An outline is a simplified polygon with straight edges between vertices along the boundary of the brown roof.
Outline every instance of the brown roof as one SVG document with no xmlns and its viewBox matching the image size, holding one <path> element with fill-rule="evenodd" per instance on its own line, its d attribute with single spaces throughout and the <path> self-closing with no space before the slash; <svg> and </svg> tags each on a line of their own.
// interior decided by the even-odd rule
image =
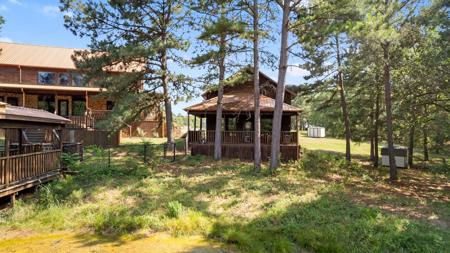
<svg viewBox="0 0 450 253">
<path fill-rule="evenodd" d="M 234 94 L 228 93 L 224 94 L 222 102 L 223 102 L 223 111 L 239 112 L 244 111 L 254 111 L 254 98 L 253 94 L 247 93 L 236 93 Z M 210 99 L 183 109 L 189 112 L 215 112 L 217 107 L 217 97 L 215 97 Z M 269 97 L 260 94 L 260 108 L 261 112 L 274 112 L 275 100 Z M 301 109 L 291 105 L 284 103 L 283 106 L 283 112 L 300 112 Z"/>
<path fill-rule="evenodd" d="M 55 114 L 42 110 L 35 109 L 22 107 L 14 106 L 1 102 L 0 103 L 0 120 L 13 120 L 33 122 L 49 123 L 60 124 L 65 124 L 70 122 L 70 120 Z"/>
<path fill-rule="evenodd" d="M 75 70 L 76 68 L 72 58 L 76 51 L 82 51 L 87 49 L 66 48 L 51 46 L 45 46 L 24 44 L 0 42 L 0 47 L 1 51 L 0 56 L 0 64 L 9 65 L 29 67 L 48 68 Z M 118 72 L 131 72 L 134 70 L 138 70 L 144 66 L 144 65 L 138 62 L 134 62 L 126 64 L 120 63 L 104 69 L 105 71 Z"/>
</svg>

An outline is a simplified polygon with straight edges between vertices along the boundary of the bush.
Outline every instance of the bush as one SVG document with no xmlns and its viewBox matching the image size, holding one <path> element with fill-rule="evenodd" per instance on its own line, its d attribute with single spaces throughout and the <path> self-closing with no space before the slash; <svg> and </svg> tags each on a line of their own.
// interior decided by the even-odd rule
<svg viewBox="0 0 450 253">
<path fill-rule="evenodd" d="M 167 216 L 171 218 L 178 218 L 183 211 L 184 209 L 183 205 L 180 202 L 176 201 L 172 201 L 168 203 L 167 208 Z"/>
</svg>

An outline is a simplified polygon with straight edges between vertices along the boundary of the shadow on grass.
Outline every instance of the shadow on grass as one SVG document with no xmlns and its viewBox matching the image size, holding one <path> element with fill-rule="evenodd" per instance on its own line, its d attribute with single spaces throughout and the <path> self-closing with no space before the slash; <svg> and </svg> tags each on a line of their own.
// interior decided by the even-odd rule
<svg viewBox="0 0 450 253">
<path fill-rule="evenodd" d="M 449 246 L 450 237 L 448 231 L 442 230 L 419 223 L 413 222 L 390 215 L 386 215 L 375 209 L 362 207 L 353 204 L 350 200 L 339 193 L 327 193 L 316 200 L 306 204 L 294 204 L 282 209 L 269 210 L 266 214 L 247 223 L 221 222 L 214 224 L 210 237 L 217 240 L 235 245 L 244 252 L 300 252 L 304 249 L 311 250 L 315 252 L 444 252 Z"/>
</svg>

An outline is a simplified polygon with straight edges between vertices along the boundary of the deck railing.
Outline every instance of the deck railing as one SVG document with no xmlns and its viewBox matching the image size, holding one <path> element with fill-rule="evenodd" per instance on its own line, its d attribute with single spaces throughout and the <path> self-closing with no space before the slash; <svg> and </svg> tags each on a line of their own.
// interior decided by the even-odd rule
<svg viewBox="0 0 450 253">
<path fill-rule="evenodd" d="M 95 128 L 96 123 L 107 118 L 109 115 L 111 111 L 107 110 L 90 110 L 85 114 L 87 115 L 79 116 L 68 116 L 67 118 L 71 120 L 71 123 L 67 124 L 66 127 L 71 128 Z"/>
<path fill-rule="evenodd" d="M 250 144 L 254 143 L 254 131 L 222 131 L 222 144 Z M 214 143 L 215 139 L 215 131 L 203 130 L 205 131 L 189 131 L 189 135 L 188 137 L 189 143 L 204 143 L 202 144 Z M 298 132 L 294 131 L 281 131 L 281 144 L 296 144 L 298 140 Z M 261 144 L 271 144 L 271 132 L 261 132 Z"/>
<path fill-rule="evenodd" d="M 56 171 L 60 169 L 61 150 L 54 150 L 50 151 L 46 151 L 34 153 L 1 157 L 0 158 L 0 188 L 6 187 L 9 185 L 17 183 L 24 181 L 28 179 L 35 178 L 53 171 Z"/>
</svg>

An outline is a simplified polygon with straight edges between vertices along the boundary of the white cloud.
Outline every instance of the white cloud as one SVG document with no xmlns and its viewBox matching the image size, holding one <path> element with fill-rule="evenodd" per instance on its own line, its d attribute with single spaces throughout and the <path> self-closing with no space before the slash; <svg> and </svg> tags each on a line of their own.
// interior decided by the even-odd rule
<svg viewBox="0 0 450 253">
<path fill-rule="evenodd" d="M 7 6 L 3 5 L 0 5 L 0 11 L 4 11 L 8 10 Z"/>
<path fill-rule="evenodd" d="M 62 12 L 60 11 L 59 7 L 52 5 L 47 5 L 42 8 L 42 10 L 45 15 L 52 16 L 56 16 Z"/>
<path fill-rule="evenodd" d="M 17 5 L 23 5 L 23 3 L 21 1 L 17 0 L 8 0 L 9 3 Z"/>
<path fill-rule="evenodd" d="M 295 66 L 289 66 L 287 70 L 287 75 L 295 77 L 303 77 L 310 74 L 308 70 Z"/>
<path fill-rule="evenodd" d="M 13 40 L 7 37 L 0 37 L 0 42 L 7 42 L 12 43 L 13 41 Z"/>
</svg>

